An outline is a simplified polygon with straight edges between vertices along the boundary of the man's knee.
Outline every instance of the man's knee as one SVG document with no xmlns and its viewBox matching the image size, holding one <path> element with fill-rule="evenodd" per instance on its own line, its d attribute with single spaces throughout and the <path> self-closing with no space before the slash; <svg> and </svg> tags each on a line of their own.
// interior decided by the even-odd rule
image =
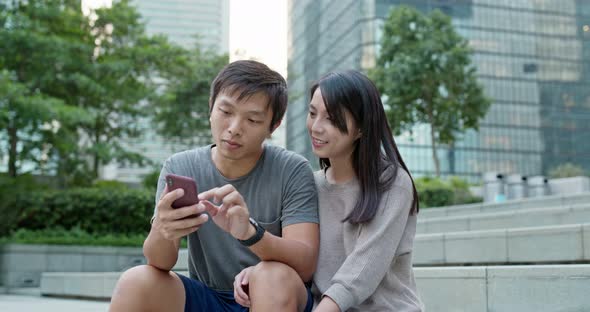
<svg viewBox="0 0 590 312">
<path fill-rule="evenodd" d="M 143 287 L 149 286 L 150 282 L 155 282 L 159 278 L 162 273 L 157 269 L 151 266 L 147 265 L 140 265 L 129 269 L 122 274 L 119 279 L 117 283 L 117 288 L 129 286 L 133 288 L 139 289 Z"/>
<path fill-rule="evenodd" d="M 303 283 L 295 270 L 288 266 L 282 263 L 269 261 L 264 261 L 256 265 L 249 278 L 249 286 L 250 297 L 253 302 L 260 300 L 277 307 L 292 307 L 297 305 L 299 300 L 298 294 L 304 287 Z M 269 295 L 271 290 L 272 296 Z"/>
<path fill-rule="evenodd" d="M 271 286 L 271 287 L 280 285 L 283 286 L 288 286 L 292 284 L 298 285 L 294 282 L 299 282 L 300 278 L 294 269 L 284 264 L 279 262 L 269 261 L 263 261 L 256 265 L 250 276 L 250 283 L 259 283 Z"/>
<path fill-rule="evenodd" d="M 170 272 L 166 272 L 149 265 L 140 265 L 132 268 L 124 272 L 119 279 L 113 292 L 111 300 L 111 306 L 131 306 L 140 310 L 140 306 L 152 304 L 153 299 L 161 297 L 164 295 L 169 298 L 180 299 L 184 297 L 184 290 L 181 281 Z"/>
<path fill-rule="evenodd" d="M 302 311 L 307 302 L 307 292 L 303 282 L 297 273 L 294 269 L 282 263 L 269 261 L 263 261 L 258 264 L 250 274 L 249 279 L 249 295 L 253 307 L 261 310 Z"/>
</svg>

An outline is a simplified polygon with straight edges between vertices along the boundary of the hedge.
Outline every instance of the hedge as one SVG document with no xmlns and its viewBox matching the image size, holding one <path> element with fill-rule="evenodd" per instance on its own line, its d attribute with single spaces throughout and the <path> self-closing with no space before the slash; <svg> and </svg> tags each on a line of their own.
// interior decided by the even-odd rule
<svg viewBox="0 0 590 312">
<path fill-rule="evenodd" d="M 420 206 L 425 208 L 432 207 L 440 207 L 452 205 L 473 203 L 482 201 L 481 198 L 473 196 L 469 191 L 469 185 L 464 181 L 454 177 L 447 181 L 435 178 L 427 177 L 421 177 L 414 180 L 420 200 Z"/>
<path fill-rule="evenodd" d="M 154 193 L 144 190 L 105 188 L 96 187 L 94 188 L 86 188 L 62 190 L 30 191 L 16 193 L 13 201 L 7 201 L 15 210 L 20 211 L 16 224 L 18 229 L 24 229 L 35 230 L 61 228 L 66 230 L 77 228 L 85 232 L 96 234 L 103 234 L 116 233 L 127 234 L 148 233 L 150 226 L 149 221 L 153 213 L 154 205 Z M 0 211 L 6 210 L 12 207 L 1 207 Z M 6 204 L 0 202 L 0 207 Z"/>
</svg>

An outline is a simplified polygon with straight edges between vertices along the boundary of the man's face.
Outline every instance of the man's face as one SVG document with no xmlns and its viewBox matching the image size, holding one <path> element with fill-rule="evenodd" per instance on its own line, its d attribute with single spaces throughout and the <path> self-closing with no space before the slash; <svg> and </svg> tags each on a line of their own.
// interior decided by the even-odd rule
<svg viewBox="0 0 590 312">
<path fill-rule="evenodd" d="M 222 157 L 231 160 L 238 160 L 247 159 L 253 157 L 259 157 L 263 141 L 271 134 L 270 125 L 272 118 L 272 113 L 267 96 L 260 92 L 239 101 L 237 100 L 238 92 L 232 94 L 222 91 L 218 95 L 212 108 L 210 119 L 212 135 L 218 151 Z"/>
</svg>

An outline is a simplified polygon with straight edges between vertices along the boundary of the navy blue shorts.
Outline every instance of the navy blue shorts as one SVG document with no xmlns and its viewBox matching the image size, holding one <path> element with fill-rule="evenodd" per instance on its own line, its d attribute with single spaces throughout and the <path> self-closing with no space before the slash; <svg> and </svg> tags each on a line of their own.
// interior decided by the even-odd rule
<svg viewBox="0 0 590 312">
<path fill-rule="evenodd" d="M 199 281 L 192 279 L 180 274 L 176 274 L 180 277 L 184 286 L 186 299 L 184 312 L 216 311 L 235 312 L 243 312 L 248 311 L 248 308 L 242 306 L 235 301 L 233 291 L 218 291 L 211 289 Z M 310 288 L 306 287 L 308 295 L 307 303 L 304 312 L 312 312 L 313 300 Z"/>
</svg>

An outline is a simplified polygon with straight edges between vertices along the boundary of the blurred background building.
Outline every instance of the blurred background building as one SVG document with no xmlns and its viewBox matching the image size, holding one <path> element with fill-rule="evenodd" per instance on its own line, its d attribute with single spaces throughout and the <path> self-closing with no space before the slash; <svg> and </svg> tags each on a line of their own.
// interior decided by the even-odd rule
<svg viewBox="0 0 590 312">
<path fill-rule="evenodd" d="M 313 155 L 305 127 L 305 121 L 309 99 L 308 89 L 312 82 L 328 71 L 350 69 L 366 70 L 374 66 L 381 36 L 381 27 L 391 8 L 398 5 L 412 6 L 425 13 L 438 9 L 450 16 L 457 31 L 468 39 L 474 51 L 472 60 L 477 68 L 478 78 L 493 103 L 478 132 L 470 131 L 452 147 L 439 147 L 442 174 L 460 176 L 471 181 L 479 181 L 482 172 L 491 171 L 529 175 L 541 174 L 555 166 L 569 161 L 590 170 L 590 0 L 392 0 L 334 1 L 290 0 L 288 5 L 289 25 L 288 39 L 289 89 L 295 96 L 287 113 L 287 147 L 313 159 Z M 417 125 L 411 134 L 405 133 L 395 138 L 412 173 L 419 175 L 434 175 L 434 165 L 432 160 L 428 125 Z"/>
<path fill-rule="evenodd" d="M 193 47 L 198 36 L 199 42 L 203 47 L 210 48 L 221 53 L 227 53 L 229 45 L 229 0 L 169 0 L 165 1 L 149 0 L 136 0 L 135 3 L 139 12 L 145 20 L 147 33 L 151 35 L 156 34 L 166 34 L 170 40 L 187 48 Z"/>
</svg>

